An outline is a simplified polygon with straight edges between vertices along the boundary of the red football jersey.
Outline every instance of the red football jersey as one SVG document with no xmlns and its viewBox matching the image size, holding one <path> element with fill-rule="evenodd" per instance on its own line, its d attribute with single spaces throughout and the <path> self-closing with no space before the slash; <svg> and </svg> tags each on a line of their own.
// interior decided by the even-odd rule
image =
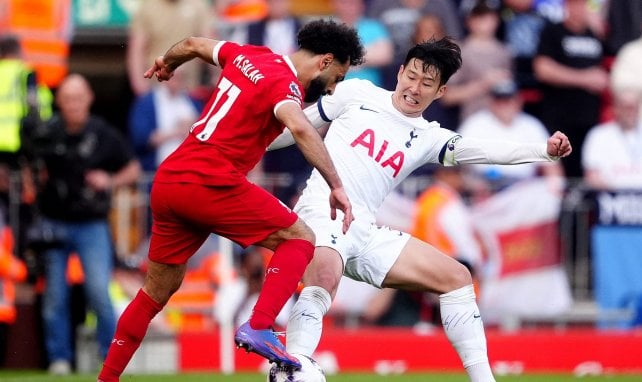
<svg viewBox="0 0 642 382">
<path fill-rule="evenodd" d="M 276 107 L 285 102 L 294 102 L 301 106 L 303 97 L 303 90 L 296 76 L 295 68 L 287 57 L 275 54 L 269 48 L 249 45 L 243 46 L 230 42 L 220 41 L 213 50 L 213 62 L 223 68 L 217 86 L 198 120 L 193 125 L 187 138 L 160 166 L 157 172 L 156 181 L 163 182 L 185 182 L 212 185 L 229 185 L 239 183 L 260 160 L 269 144 L 283 131 L 284 127 L 275 116 Z"/>
</svg>

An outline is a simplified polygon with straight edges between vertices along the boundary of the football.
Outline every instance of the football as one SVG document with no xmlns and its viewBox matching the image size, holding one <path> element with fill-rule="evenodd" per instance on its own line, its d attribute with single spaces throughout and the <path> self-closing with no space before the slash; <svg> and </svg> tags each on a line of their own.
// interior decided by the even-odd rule
<svg viewBox="0 0 642 382">
<path fill-rule="evenodd" d="M 301 369 L 295 370 L 291 368 L 272 366 L 269 371 L 267 379 L 267 382 L 326 382 L 325 374 L 319 365 L 311 358 L 304 355 L 297 354 L 293 354 L 301 363 Z"/>
</svg>

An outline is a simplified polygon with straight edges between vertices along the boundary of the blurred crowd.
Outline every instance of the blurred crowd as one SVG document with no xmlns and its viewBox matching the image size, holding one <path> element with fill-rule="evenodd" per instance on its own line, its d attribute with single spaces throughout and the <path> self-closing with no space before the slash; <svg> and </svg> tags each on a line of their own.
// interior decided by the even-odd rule
<svg viewBox="0 0 642 382">
<path fill-rule="evenodd" d="M 141 270 L 145 268 L 146 236 L 151 224 L 145 198 L 154 169 L 183 141 L 219 76 L 215 68 L 195 61 L 181 67 L 171 81 L 161 83 L 143 78 L 143 72 L 173 44 L 191 35 L 268 46 L 283 56 L 297 49 L 296 31 L 311 18 L 330 17 L 356 27 L 366 49 L 365 64 L 350 70 L 346 78 L 361 78 L 392 90 L 405 52 L 417 42 L 451 36 L 460 43 L 464 66 L 450 80 L 446 94 L 427 109 L 424 117 L 467 136 L 541 142 L 558 129 L 570 137 L 574 153 L 560 162 L 509 166 L 484 165 L 456 168 L 421 168 L 416 172 L 417 186 L 381 215 L 381 224 L 404 229 L 465 263 L 473 272 L 478 288 L 483 288 L 484 251 L 471 220 L 471 207 L 525 180 L 544 179 L 561 194 L 576 186 L 602 190 L 642 189 L 642 2 L 638 0 L 219 0 L 137 0 L 127 25 L 125 64 L 132 97 L 130 108 L 121 110 L 126 126 L 113 126 L 106 117 L 93 112 L 96 91 L 83 73 L 70 73 L 69 51 L 74 41 L 71 0 L 53 0 L 35 14 L 19 0 L 0 3 L 0 364 L 2 368 L 16 317 L 16 288 L 33 290 L 41 322 L 43 365 L 56 375 L 73 371 L 75 326 L 93 324 L 102 357 L 114 332 L 115 317 L 141 284 Z M 233 268 L 222 267 L 216 236 L 192 260 L 184 285 L 169 304 L 168 313 L 154 324 L 158 330 L 208 329 L 223 317 L 244 322 L 260 288 L 269 253 L 260 249 L 233 247 Z M 412 326 L 437 323 L 435 296 L 382 290 L 359 292 L 363 303 L 354 303 L 356 285 L 346 283 L 348 290 L 337 295 L 335 321 L 341 323 Z M 292 207 L 312 170 L 296 146 L 269 152 L 250 176 Z M 75 307 L 80 306 L 88 313 L 78 320 Z M 80 295 L 72 293 L 79 284 L 84 292 Z M 222 289 L 220 280 L 232 280 Z M 122 221 L 135 222 L 122 229 Z"/>
</svg>

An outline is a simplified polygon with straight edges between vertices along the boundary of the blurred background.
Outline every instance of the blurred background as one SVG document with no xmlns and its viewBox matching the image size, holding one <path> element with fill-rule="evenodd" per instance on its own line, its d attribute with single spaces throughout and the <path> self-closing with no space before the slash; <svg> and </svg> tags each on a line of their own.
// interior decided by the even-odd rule
<svg viewBox="0 0 642 382">
<path fill-rule="evenodd" d="M 65 368 L 52 368 L 52 357 L 45 349 L 43 300 L 47 293 L 48 253 L 63 248 L 68 236 L 42 223 L 57 213 L 81 224 L 90 213 L 105 214 L 110 234 L 106 248 L 112 268 L 109 294 L 117 316 L 143 283 L 150 225 L 148 194 L 156 166 L 180 143 L 214 87 L 218 74 L 214 68 L 195 62 L 183 66 L 167 84 L 142 78 L 143 72 L 175 42 L 192 35 L 266 46 L 283 55 L 295 51 L 297 29 L 311 19 L 328 16 L 355 26 L 367 49 L 365 64 L 349 73 L 391 90 L 407 49 L 417 42 L 449 35 L 462 46 L 463 68 L 449 81 L 447 94 L 428 108 L 424 117 L 467 136 L 543 142 L 549 134 L 559 129 L 570 137 L 574 154 L 556 163 L 509 166 L 470 166 L 451 169 L 427 166 L 418 170 L 389 197 L 379 214 L 379 224 L 411 232 L 473 268 L 479 304 L 487 327 L 491 364 L 499 374 L 541 371 L 625 373 L 642 370 L 642 253 L 642 0 L 0 0 L 0 367 L 11 369 L 46 369 L 55 374 L 95 371 L 99 364 L 95 310 L 84 292 L 87 287 L 84 260 L 71 253 L 61 276 L 69 291 L 63 307 L 74 334 L 68 341 L 76 360 Z M 132 372 L 177 372 L 193 370 L 256 370 L 266 366 L 257 358 L 229 350 L 221 323 L 245 322 L 256 299 L 270 253 L 260 248 L 243 249 L 213 236 L 190 260 L 187 278 L 161 315 L 154 320 L 148 336 L 128 370 Z M 317 360 L 328 370 L 459 370 L 459 362 L 442 333 L 436 296 L 378 289 L 344 278 L 329 315 Z M 79 75 L 88 85 L 80 94 L 87 117 L 112 127 L 123 146 L 104 146 L 107 152 L 131 152 L 143 171 L 134 182 L 106 186 L 101 192 L 77 191 L 87 205 L 62 206 L 48 198 L 47 183 L 59 173 L 64 190 L 75 188 L 65 174 L 78 171 L 73 164 L 56 171 L 50 163 L 61 154 L 57 139 L 47 128 L 59 118 L 71 118 L 59 89 L 70 74 Z M 292 207 L 311 169 L 296 146 L 268 153 L 250 177 Z M 383 334 L 395 345 L 377 361 L 355 357 L 350 345 L 375 346 Z M 287 323 L 287 305 L 276 323 Z M 407 350 L 419 347 L 430 349 L 425 355 Z M 80 154 L 72 163 L 94 160 Z"/>
</svg>

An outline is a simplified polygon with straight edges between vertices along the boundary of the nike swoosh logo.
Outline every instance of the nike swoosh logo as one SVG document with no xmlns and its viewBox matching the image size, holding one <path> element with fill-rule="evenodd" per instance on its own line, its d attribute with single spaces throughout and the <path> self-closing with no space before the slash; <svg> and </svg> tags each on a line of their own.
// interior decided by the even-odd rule
<svg viewBox="0 0 642 382">
<path fill-rule="evenodd" d="M 316 319 L 316 317 L 312 314 L 306 313 L 305 312 L 301 313 L 301 315 L 302 317 L 306 317 L 310 319 Z"/>
<path fill-rule="evenodd" d="M 364 110 L 373 112 L 378 113 L 378 111 L 373 109 L 371 109 L 362 104 L 360 107 L 360 110 Z"/>
</svg>

